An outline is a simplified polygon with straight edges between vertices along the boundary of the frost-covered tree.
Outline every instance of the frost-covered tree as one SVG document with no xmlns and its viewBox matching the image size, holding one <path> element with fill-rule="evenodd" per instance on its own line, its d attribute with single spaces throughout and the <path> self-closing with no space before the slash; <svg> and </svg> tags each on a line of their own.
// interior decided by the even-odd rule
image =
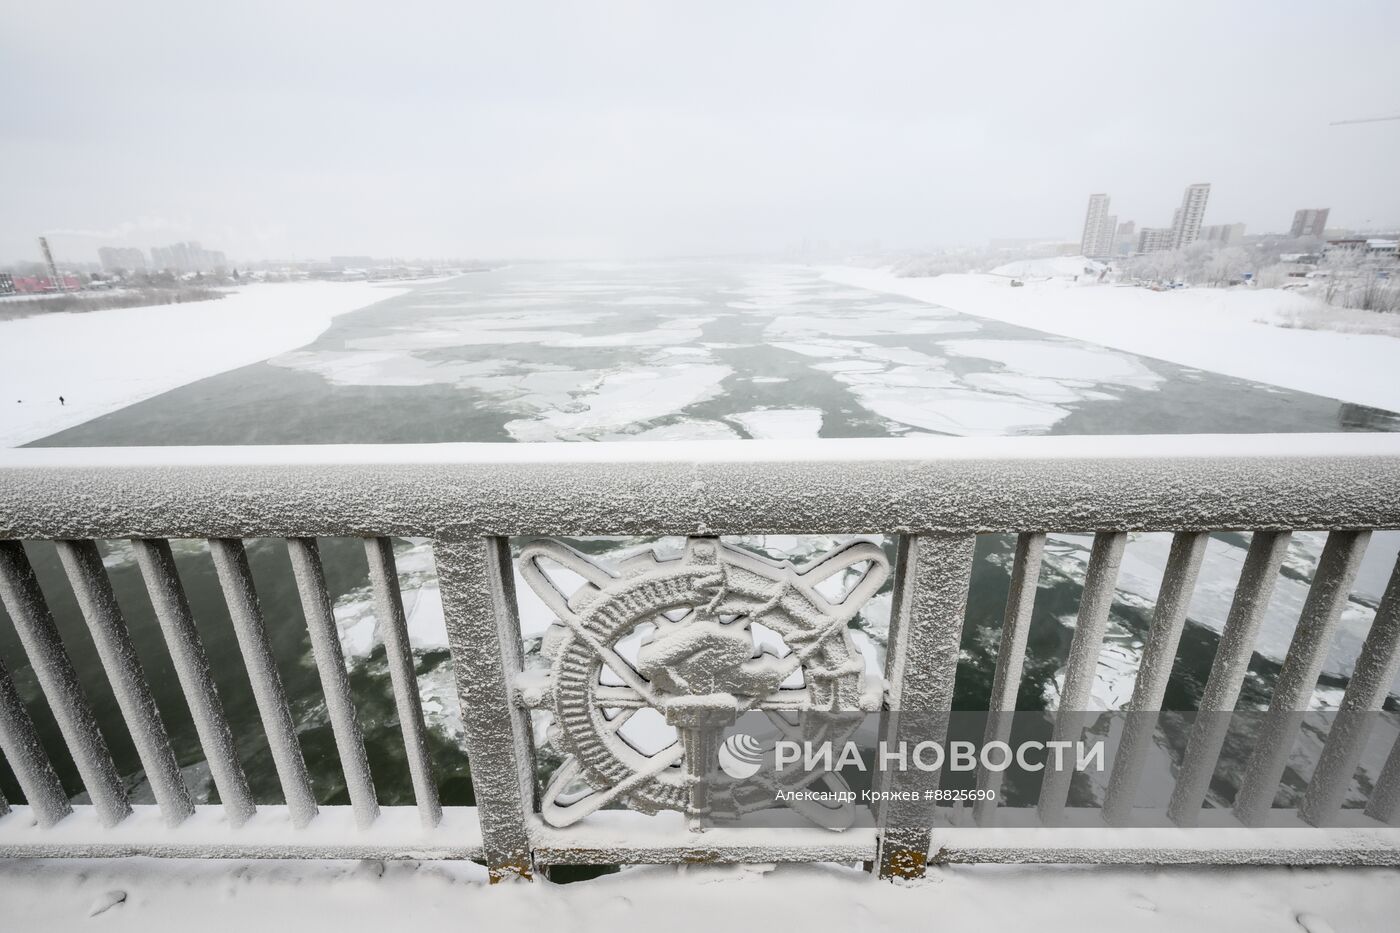
<svg viewBox="0 0 1400 933">
<path fill-rule="evenodd" d="M 1215 286 L 1226 286 L 1242 280 L 1244 273 L 1250 270 L 1252 264 L 1249 252 L 1241 247 L 1227 246 L 1212 253 L 1207 257 L 1204 271 L 1207 284 Z"/>
<path fill-rule="evenodd" d="M 1322 297 L 1327 303 L 1349 308 L 1390 313 L 1400 312 L 1400 284 L 1393 276 L 1393 263 L 1386 263 L 1359 244 L 1351 247 L 1336 247 L 1328 251 L 1323 260 L 1321 270 L 1325 277 Z"/>
</svg>

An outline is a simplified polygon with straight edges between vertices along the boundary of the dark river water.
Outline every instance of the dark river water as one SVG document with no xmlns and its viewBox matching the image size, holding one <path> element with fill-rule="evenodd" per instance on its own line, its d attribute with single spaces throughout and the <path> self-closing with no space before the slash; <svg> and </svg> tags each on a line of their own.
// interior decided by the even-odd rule
<svg viewBox="0 0 1400 933">
<path fill-rule="evenodd" d="M 825 281 L 816 270 L 761 264 L 526 265 L 429 284 L 345 316 L 307 347 L 201 380 L 45 438 L 37 446 L 492 442 L 955 435 L 1391 431 L 1400 428 L 1397 414 L 1223 376 Z M 324 540 L 323 555 L 381 803 L 410 803 L 412 797 L 382 650 L 374 634 L 364 556 L 359 541 Z M 284 543 L 252 540 L 249 553 L 267 624 L 318 796 L 323 803 L 348 803 Z M 472 801 L 429 549 L 420 541 L 396 543 L 443 803 Z M 196 541 L 175 543 L 175 555 L 257 800 L 280 801 L 275 774 L 207 549 Z M 1052 535 L 1038 592 L 1020 709 L 1053 708 L 1087 561 L 1088 538 Z M 201 800 L 217 799 L 129 545 L 103 544 L 108 570 L 187 777 Z M 1142 534 L 1130 540 L 1094 692 L 1097 706 L 1120 709 L 1130 690 L 1166 553 L 1167 535 Z M 1193 709 L 1203 689 L 1248 536 L 1223 534 L 1213 538 L 1167 695 L 1168 709 Z M 1012 541 L 992 534 L 979 539 L 955 701 L 959 709 L 986 708 L 1007 589 Z M 118 763 L 140 799 L 149 800 L 141 769 L 52 546 L 33 543 L 28 551 Z M 1241 699 L 1241 708 L 1264 708 L 1324 540 L 1321 534 L 1298 534 L 1294 540 Z M 1399 545 L 1394 535 L 1377 535 L 1320 682 L 1315 707 L 1335 706 Z M 0 625 L 0 650 L 70 791 L 82 789 L 11 625 Z M 888 591 L 854 622 L 858 640 L 878 669 L 888 618 Z M 768 537 L 735 541 L 765 554 L 804 559 L 835 543 L 829 539 Z M 548 616 L 522 597 L 523 627 L 532 658 Z M 630 539 L 574 542 L 602 559 L 651 543 Z M 1243 750 L 1228 745 L 1212 800 L 1231 786 Z M 0 788 L 10 800 L 22 798 L 8 770 L 0 766 Z M 1075 798 L 1093 799 L 1098 789 L 1076 785 Z"/>
</svg>

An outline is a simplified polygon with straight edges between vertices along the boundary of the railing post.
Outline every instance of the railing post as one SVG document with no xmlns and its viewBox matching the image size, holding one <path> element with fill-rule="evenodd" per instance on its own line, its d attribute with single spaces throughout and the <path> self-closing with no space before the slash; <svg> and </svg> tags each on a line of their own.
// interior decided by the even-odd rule
<svg viewBox="0 0 1400 933">
<path fill-rule="evenodd" d="M 125 788 L 63 642 L 22 544 L 17 541 L 0 541 L 0 601 L 8 612 L 48 704 L 102 824 L 108 827 L 115 826 L 132 812 Z"/>
<path fill-rule="evenodd" d="M 141 663 L 135 649 L 95 542 L 88 540 L 60 540 L 55 545 L 111 686 L 120 711 L 167 825 L 176 826 L 194 813 L 193 799 L 185 782 Z"/>
<path fill-rule="evenodd" d="M 1400 559 L 1397 560 L 1367 636 L 1356 662 L 1342 701 L 1327 735 L 1324 747 L 1299 808 L 1299 814 L 1305 822 L 1319 827 L 1339 814 L 1365 747 L 1373 721 L 1381 710 L 1400 667 Z M 1375 800 L 1378 783 L 1372 795 Z"/>
<path fill-rule="evenodd" d="M 256 704 L 286 803 L 291 824 L 298 829 L 308 826 L 319 812 L 284 688 L 276 665 L 253 580 L 245 546 L 241 539 L 208 539 L 210 552 L 225 599 Z"/>
<path fill-rule="evenodd" d="M 893 735 L 884 738 L 891 743 L 943 742 L 946 734 L 964 621 L 976 537 L 972 534 L 935 534 L 900 537 L 896 559 L 895 588 L 886 667 L 887 690 L 886 709 L 893 715 Z M 882 790 L 916 792 L 922 802 L 881 806 L 876 861 L 880 878 L 919 878 L 925 874 L 932 834 L 933 794 L 939 785 L 940 773 L 910 770 L 884 772 Z"/>
<path fill-rule="evenodd" d="M 527 713 L 511 700 L 510 678 L 521 670 L 522 648 L 508 538 L 489 537 L 458 541 L 435 541 L 434 550 L 453 665 L 466 736 L 466 743 L 488 870 L 493 883 L 510 878 L 532 878 L 533 862 L 526 820 L 534 808 L 535 788 L 531 731 Z"/>
<path fill-rule="evenodd" d="M 242 826 L 257 810 L 246 777 L 238 758 L 237 748 L 216 687 L 208 657 L 195 624 L 185 590 L 180 580 L 170 543 L 164 539 L 134 539 L 132 543 L 156 618 L 162 632 L 196 729 L 202 749 L 230 825 Z"/>
<path fill-rule="evenodd" d="M 72 808 L 4 663 L 0 659 L 0 746 L 29 804 L 38 824 L 47 829 L 72 813 Z M 0 815 L 4 815 L 7 808 L 0 793 Z"/>
<path fill-rule="evenodd" d="M 1094 538 L 1082 592 L 1081 601 L 1066 663 L 1064 685 L 1061 691 L 1054 726 L 1054 741 L 1078 742 L 1082 736 L 1108 620 L 1127 536 L 1120 532 L 1098 532 Z M 1062 820 L 1073 778 L 1073 771 L 1057 767 L 1052 769 L 1047 763 L 1036 809 L 1043 825 L 1054 825 Z"/>
<path fill-rule="evenodd" d="M 1195 826 L 1208 791 L 1248 667 L 1257 633 L 1263 621 L 1291 535 L 1288 531 L 1255 531 L 1252 536 L 1232 602 L 1198 708 L 1167 810 L 1168 817 L 1179 826 Z"/>
<path fill-rule="evenodd" d="M 1346 604 L 1370 536 L 1370 531 L 1345 530 L 1331 532 L 1314 573 L 1314 578 L 1272 694 L 1270 705 L 1234 803 L 1234 815 L 1246 826 L 1262 826 L 1268 818 L 1303 717 L 1314 691 L 1330 644 Z"/>
<path fill-rule="evenodd" d="M 371 582 L 375 593 L 375 609 L 380 637 L 384 645 L 406 755 L 421 821 L 425 827 L 436 827 L 442 819 L 442 811 L 429 757 L 427 733 L 414 665 L 391 539 L 381 537 L 365 539 L 365 548 Z"/>
<path fill-rule="evenodd" d="M 1134 796 L 1143 774 L 1190 604 L 1209 540 L 1209 534 L 1204 532 L 1178 532 L 1174 536 L 1155 607 L 1147 644 L 1141 657 L 1119 747 L 1115 757 L 1102 810 L 1103 819 L 1111 825 L 1129 825 L 1133 808 Z"/>
<path fill-rule="evenodd" d="M 362 829 L 371 825 L 380 814 L 367 756 L 363 734 L 355 706 L 316 538 L 288 538 L 287 546 L 309 633 L 313 657 L 316 664 L 340 762 L 357 825 Z"/>
<path fill-rule="evenodd" d="M 1046 537 L 1044 532 L 1021 533 L 1017 539 L 992 688 L 983 745 L 1009 741 L 1013 728 L 1017 698 L 1022 678 L 1028 638 Z M 974 803 L 974 817 L 979 825 L 987 825 L 993 820 L 1002 783 L 1002 771 L 987 768 L 985 760 L 976 772 L 977 789 L 988 793 L 988 797 Z"/>
</svg>

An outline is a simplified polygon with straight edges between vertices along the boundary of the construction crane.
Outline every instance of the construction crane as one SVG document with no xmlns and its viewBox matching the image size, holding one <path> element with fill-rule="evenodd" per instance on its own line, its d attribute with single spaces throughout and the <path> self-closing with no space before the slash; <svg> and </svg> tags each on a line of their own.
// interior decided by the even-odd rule
<svg viewBox="0 0 1400 933">
<path fill-rule="evenodd" d="M 1400 120 L 1400 115 L 1387 116 L 1334 121 L 1328 124 L 1331 126 L 1379 122 L 1396 120 Z"/>
</svg>

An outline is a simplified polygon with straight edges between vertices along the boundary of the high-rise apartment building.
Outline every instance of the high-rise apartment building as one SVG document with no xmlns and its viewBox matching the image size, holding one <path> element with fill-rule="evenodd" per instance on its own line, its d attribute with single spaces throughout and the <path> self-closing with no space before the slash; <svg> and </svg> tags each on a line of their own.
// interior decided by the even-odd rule
<svg viewBox="0 0 1400 933">
<path fill-rule="evenodd" d="M 1173 218 L 1171 248 L 1180 249 L 1196 241 L 1199 237 L 1211 185 L 1207 183 L 1190 184 L 1185 190 L 1181 205 L 1177 210 Z"/>
<path fill-rule="evenodd" d="M 151 249 L 152 266 L 157 270 L 167 270 L 180 273 L 197 272 L 210 272 L 227 266 L 226 257 L 222 252 L 203 249 L 200 243 L 193 241 L 173 244 L 167 247 L 155 247 Z"/>
<path fill-rule="evenodd" d="M 1304 237 L 1312 237 L 1323 238 L 1330 211 L 1330 207 L 1320 209 L 1299 209 L 1295 213 L 1290 233 L 1293 238 Z"/>
<path fill-rule="evenodd" d="M 1218 243 L 1222 245 L 1237 244 L 1244 238 L 1245 224 L 1241 223 L 1209 225 L 1201 227 L 1199 239 L 1205 241 Z"/>
<path fill-rule="evenodd" d="M 1112 255 L 1113 243 L 1117 220 L 1116 216 L 1108 213 L 1110 199 L 1108 195 L 1100 193 L 1090 196 L 1081 243 L 1081 251 L 1084 256 L 1097 259 L 1106 258 Z"/>
<path fill-rule="evenodd" d="M 147 265 L 145 255 L 141 250 L 136 248 L 100 247 L 97 252 L 104 272 L 111 273 L 122 271 L 145 271 Z"/>
<path fill-rule="evenodd" d="M 1113 247 L 1113 254 L 1120 257 L 1132 254 L 1137 244 L 1137 235 L 1135 221 L 1128 220 L 1118 223 L 1114 238 Z"/>
<path fill-rule="evenodd" d="M 1166 227 L 1160 228 L 1144 227 L 1139 231 L 1138 252 L 1146 253 L 1172 249 L 1174 240 L 1175 232 L 1174 228 Z"/>
</svg>

